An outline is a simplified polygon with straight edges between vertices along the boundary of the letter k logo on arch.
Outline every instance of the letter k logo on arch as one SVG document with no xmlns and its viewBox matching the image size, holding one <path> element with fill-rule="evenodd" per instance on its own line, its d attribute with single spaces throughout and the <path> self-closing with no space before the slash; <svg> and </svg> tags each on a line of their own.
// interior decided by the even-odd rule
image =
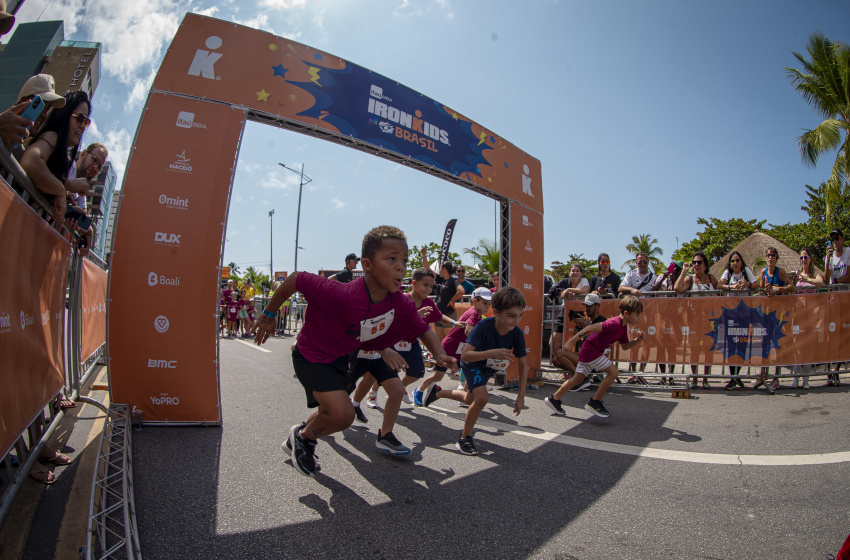
<svg viewBox="0 0 850 560">
<path fill-rule="evenodd" d="M 209 36 L 205 42 L 205 46 L 210 50 L 197 49 L 193 60 L 188 71 L 188 75 L 199 76 L 204 78 L 216 80 L 221 79 L 215 75 L 214 64 L 223 56 L 222 53 L 210 52 L 221 47 L 222 43 L 222 39 L 217 36 Z"/>
</svg>

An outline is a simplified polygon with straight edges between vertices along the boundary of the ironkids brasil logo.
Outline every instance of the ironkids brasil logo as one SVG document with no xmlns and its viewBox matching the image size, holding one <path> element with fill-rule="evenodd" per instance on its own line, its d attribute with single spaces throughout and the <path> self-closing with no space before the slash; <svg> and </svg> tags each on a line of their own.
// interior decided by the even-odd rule
<svg viewBox="0 0 850 560">
<path fill-rule="evenodd" d="M 745 362 L 753 356 L 758 356 L 767 359 L 772 349 L 779 349 L 779 339 L 787 335 L 782 333 L 782 328 L 787 322 L 776 316 L 776 310 L 766 314 L 761 310 L 761 306 L 752 309 L 741 300 L 736 308 L 723 308 L 723 312 L 720 317 L 711 321 L 713 330 L 706 334 L 715 340 L 711 350 L 723 352 L 725 359 L 734 356 L 740 356 Z"/>
</svg>

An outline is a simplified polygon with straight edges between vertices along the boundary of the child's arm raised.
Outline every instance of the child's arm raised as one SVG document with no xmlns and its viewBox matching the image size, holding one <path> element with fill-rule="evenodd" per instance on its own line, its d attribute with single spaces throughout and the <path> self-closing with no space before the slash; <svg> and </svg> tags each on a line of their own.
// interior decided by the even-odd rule
<svg viewBox="0 0 850 560">
<path fill-rule="evenodd" d="M 254 342 L 258 345 L 265 343 L 275 330 L 275 319 L 266 315 L 266 311 L 275 315 L 285 301 L 289 299 L 297 290 L 296 283 L 298 272 L 294 272 L 285 279 L 275 292 L 253 328 L 251 334 L 255 333 Z"/>
<path fill-rule="evenodd" d="M 629 342 L 625 344 L 621 344 L 621 348 L 625 350 L 632 348 L 638 344 L 642 341 L 646 339 L 646 334 L 642 331 L 639 330 L 637 336 Z"/>
</svg>

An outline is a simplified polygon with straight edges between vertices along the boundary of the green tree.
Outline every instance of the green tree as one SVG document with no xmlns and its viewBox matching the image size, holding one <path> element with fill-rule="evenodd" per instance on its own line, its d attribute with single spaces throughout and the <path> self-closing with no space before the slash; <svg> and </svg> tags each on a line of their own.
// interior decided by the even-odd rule
<svg viewBox="0 0 850 560">
<path fill-rule="evenodd" d="M 411 271 L 424 265 L 421 253 L 421 246 L 414 246 L 409 249 L 409 255 L 408 270 Z M 439 257 L 441 245 L 433 242 L 425 246 L 427 250 L 429 263 L 435 262 Z M 462 264 L 458 253 L 448 252 L 448 260 L 457 265 Z M 439 274 L 439 270 L 434 270 L 435 274 Z M 472 271 L 468 270 L 468 274 Z"/>
<path fill-rule="evenodd" d="M 810 60 L 798 53 L 792 52 L 802 66 L 802 70 L 785 68 L 788 79 L 808 104 L 812 106 L 824 120 L 814 129 L 805 131 L 797 139 L 803 162 L 814 168 L 819 157 L 826 152 L 838 151 L 825 187 L 825 221 L 829 228 L 836 213 L 833 204 L 838 199 L 850 173 L 850 88 L 850 47 L 838 41 L 831 41 L 818 31 L 810 35 L 807 50 Z"/>
<path fill-rule="evenodd" d="M 269 287 L 271 283 L 270 280 L 269 275 L 259 272 L 254 266 L 249 266 L 246 270 L 243 276 L 243 281 L 250 279 L 256 288 L 265 287 Z"/>
<path fill-rule="evenodd" d="M 570 254 L 567 263 L 557 261 L 553 261 L 549 272 L 553 277 L 556 282 L 569 275 L 569 268 L 571 264 L 576 263 L 580 264 L 584 271 L 583 276 L 588 279 L 592 278 L 598 271 L 598 264 L 595 260 L 583 258 L 583 254 Z"/>
<path fill-rule="evenodd" d="M 476 247 L 462 249 L 464 253 L 473 257 L 473 262 L 477 265 L 480 272 L 475 272 L 481 276 L 488 276 L 499 271 L 500 252 L 496 243 L 485 238 L 480 238 Z M 471 270 L 476 270 L 467 266 L 467 276 Z"/>
<path fill-rule="evenodd" d="M 741 242 L 755 232 L 764 230 L 765 220 L 744 220 L 740 218 L 734 218 L 727 220 L 698 218 L 697 223 L 704 227 L 703 232 L 698 232 L 696 238 L 683 244 L 679 249 L 673 252 L 672 259 L 677 260 L 690 260 L 694 253 L 699 251 L 703 252 L 712 264 L 716 262 L 723 257 Z"/>
<path fill-rule="evenodd" d="M 647 254 L 650 266 L 653 271 L 657 273 L 661 272 L 666 267 L 659 257 L 663 256 L 663 250 L 657 246 L 658 240 L 648 233 L 632 236 L 632 242 L 625 246 L 626 251 L 632 254 L 643 253 Z M 623 263 L 622 267 L 625 269 L 631 269 L 636 267 L 636 260 L 633 258 Z"/>
</svg>

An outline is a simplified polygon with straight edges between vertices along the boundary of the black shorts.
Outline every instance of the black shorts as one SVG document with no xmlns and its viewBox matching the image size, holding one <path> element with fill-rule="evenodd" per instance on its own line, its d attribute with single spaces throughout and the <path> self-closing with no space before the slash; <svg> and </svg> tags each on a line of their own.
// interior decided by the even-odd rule
<svg viewBox="0 0 850 560">
<path fill-rule="evenodd" d="M 392 369 L 380 355 L 377 359 L 356 358 L 348 376 L 349 384 L 355 383 L 358 379 L 367 373 L 371 374 L 380 385 L 386 381 L 393 378 L 398 378 L 398 372 Z"/>
<path fill-rule="evenodd" d="M 553 322 L 553 332 L 558 333 L 564 333 L 564 321 L 563 316 L 555 318 Z"/>
<path fill-rule="evenodd" d="M 305 390 L 308 408 L 316 408 L 319 404 L 313 396 L 313 392 L 326 392 L 342 390 L 350 394 L 354 387 L 348 388 L 348 355 L 336 358 L 332 363 L 314 363 L 307 360 L 296 346 L 292 352 L 292 360 L 296 375 Z"/>
</svg>

